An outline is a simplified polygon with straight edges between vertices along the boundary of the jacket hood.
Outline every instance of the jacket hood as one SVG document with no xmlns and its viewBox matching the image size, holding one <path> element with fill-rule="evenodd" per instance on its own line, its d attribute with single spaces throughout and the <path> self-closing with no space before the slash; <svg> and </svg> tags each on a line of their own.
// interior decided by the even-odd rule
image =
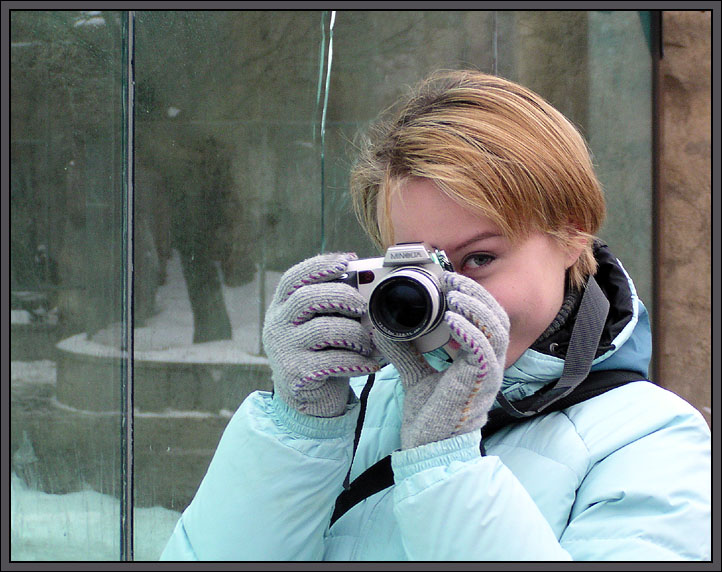
<svg viewBox="0 0 722 572">
<path fill-rule="evenodd" d="M 598 263 L 598 270 L 594 277 L 611 305 L 591 370 L 625 369 L 635 371 L 647 378 L 651 355 L 651 332 L 648 313 L 638 296 L 633 281 L 620 262 L 603 242 L 597 241 L 594 247 L 594 253 Z M 575 320 L 571 316 L 560 331 L 545 340 L 543 344 L 534 344 L 515 363 L 505 370 L 502 391 L 509 400 L 516 400 L 530 395 L 548 383 L 561 377 L 565 357 Z"/>
</svg>

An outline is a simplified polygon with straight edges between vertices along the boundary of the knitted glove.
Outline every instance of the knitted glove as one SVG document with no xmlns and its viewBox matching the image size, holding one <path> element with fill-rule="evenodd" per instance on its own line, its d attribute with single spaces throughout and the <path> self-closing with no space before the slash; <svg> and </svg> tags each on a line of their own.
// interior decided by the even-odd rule
<svg viewBox="0 0 722 572">
<path fill-rule="evenodd" d="M 450 368 L 441 373 L 431 367 L 411 342 L 394 342 L 376 333 L 373 337 L 376 348 L 395 365 L 400 374 L 405 393 L 401 434 L 402 450 L 480 429 L 486 423 L 488 411 L 493 404 L 502 380 L 508 341 L 509 321 L 505 312 L 492 296 L 480 285 L 467 277 L 451 272 L 443 272 L 440 282 L 448 305 L 443 319 L 450 327 L 452 337 L 461 347 Z"/>
<path fill-rule="evenodd" d="M 344 273 L 349 261 L 357 257 L 353 254 L 325 254 L 308 259 L 292 267 L 282 277 L 266 314 L 263 333 L 263 342 L 271 367 L 274 390 L 287 404 L 303 413 L 320 417 L 333 417 L 343 414 L 349 397 L 349 377 L 376 371 L 379 367 L 377 362 L 369 357 L 373 348 L 369 334 L 358 321 L 366 309 L 366 302 L 357 290 L 348 284 L 332 282 Z"/>
</svg>

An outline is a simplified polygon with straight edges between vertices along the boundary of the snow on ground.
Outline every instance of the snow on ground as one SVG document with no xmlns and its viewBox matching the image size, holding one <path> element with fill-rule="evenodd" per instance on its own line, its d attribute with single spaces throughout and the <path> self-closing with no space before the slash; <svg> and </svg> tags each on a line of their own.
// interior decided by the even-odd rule
<svg viewBox="0 0 722 572">
<path fill-rule="evenodd" d="M 12 561 L 118 561 L 120 557 L 120 505 L 118 499 L 90 490 L 60 495 L 49 494 L 28 488 L 18 476 L 12 473 L 10 502 L 11 538 L 11 551 L 10 556 Z M 158 559 L 181 513 L 160 507 L 134 509 L 134 560 L 153 561 Z"/>
<path fill-rule="evenodd" d="M 11 324 L 31 324 L 32 322 L 31 315 L 28 311 L 20 309 L 11 309 Z"/>
<path fill-rule="evenodd" d="M 29 488 L 22 479 L 13 473 L 11 479 L 11 560 L 17 561 L 117 561 L 120 557 L 120 511 L 118 499 L 90 490 L 59 495 L 47 493 Z M 223 287 L 223 293 L 233 330 L 233 340 L 200 344 L 192 344 L 193 318 L 178 255 L 175 251 L 168 265 L 167 281 L 157 292 L 157 314 L 134 332 L 135 359 L 208 363 L 266 363 L 266 359 L 260 356 L 260 325 L 262 321 L 262 310 L 270 301 L 280 276 L 277 272 L 265 272 L 265 296 L 259 295 L 259 272 L 253 282 L 239 287 Z M 156 561 L 181 513 L 160 507 L 134 509 L 135 560 Z M 31 402 L 39 396 L 55 401 L 56 363 L 50 359 L 24 362 L 11 361 L 11 399 Z M 84 333 L 62 341 L 59 346 L 66 350 L 117 357 L 122 331 L 114 324 L 89 339 Z M 12 323 L 30 323 L 25 313 L 12 311 Z M 169 412 L 168 414 L 188 415 L 194 412 Z"/>
<path fill-rule="evenodd" d="M 141 327 L 134 330 L 134 357 L 139 360 L 205 363 L 267 363 L 266 358 L 261 356 L 260 337 L 263 312 L 270 302 L 281 274 L 277 272 L 265 272 L 262 279 L 265 284 L 264 296 L 260 295 L 261 272 L 257 272 L 254 281 L 238 287 L 223 286 L 223 294 L 233 331 L 233 340 L 193 344 L 193 316 L 178 253 L 175 249 L 168 263 L 166 283 L 158 289 L 156 296 L 157 314 Z M 58 346 L 67 351 L 112 357 L 119 357 L 122 332 L 119 324 L 114 324 L 90 337 L 83 333 L 62 341 Z"/>
<path fill-rule="evenodd" d="M 10 366 L 10 383 L 11 399 L 13 403 L 22 402 L 24 406 L 30 408 L 38 406 L 41 400 L 54 400 L 55 396 L 56 376 L 56 363 L 51 360 L 38 360 L 29 362 L 11 361 Z"/>
<path fill-rule="evenodd" d="M 26 362 L 16 361 L 11 361 L 11 385 L 12 389 L 25 385 L 31 386 L 54 384 L 56 383 L 56 365 L 54 361 L 46 359 Z"/>
<path fill-rule="evenodd" d="M 91 490 L 62 494 L 50 494 L 28 487 L 20 477 L 12 473 L 10 487 L 11 560 L 16 561 L 118 561 L 120 557 L 120 506 L 117 498 Z M 56 377 L 56 363 L 50 360 L 39 360 L 30 362 L 11 361 L 11 399 L 41 405 L 49 400 L 59 406 L 54 396 Z M 134 509 L 135 560 L 157 560 L 181 513 L 161 507 Z M 33 457 L 32 448 L 21 452 L 22 447 L 13 454 L 13 461 L 23 461 L 18 458 L 21 454 Z M 193 412 L 172 412 L 168 415 L 192 415 Z"/>
</svg>

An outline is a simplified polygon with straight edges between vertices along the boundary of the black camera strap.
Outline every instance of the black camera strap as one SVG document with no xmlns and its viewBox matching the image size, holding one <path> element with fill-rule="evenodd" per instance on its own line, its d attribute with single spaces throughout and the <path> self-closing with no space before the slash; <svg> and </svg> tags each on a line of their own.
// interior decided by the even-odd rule
<svg viewBox="0 0 722 572">
<path fill-rule="evenodd" d="M 583 384 L 564 397 L 559 399 L 534 415 L 520 417 L 509 414 L 501 407 L 490 412 L 487 423 L 482 429 L 483 438 L 480 444 L 481 454 L 485 455 L 483 440 L 508 425 L 525 421 L 533 417 L 560 410 L 589 399 L 612 389 L 633 381 L 639 381 L 647 379 L 638 372 L 626 370 L 603 370 L 590 373 Z M 387 455 L 368 468 L 349 484 L 348 474 L 344 486 L 344 491 L 338 496 L 329 526 L 354 506 L 369 497 L 393 485 L 394 479 L 390 455 Z M 514 402 L 517 407 L 523 407 L 527 403 L 531 403 L 534 396 Z"/>
<path fill-rule="evenodd" d="M 584 291 L 573 327 L 570 342 L 565 359 L 561 378 L 553 385 L 534 394 L 533 403 L 528 404 L 528 408 L 518 409 L 500 392 L 497 397 L 498 402 L 505 411 L 515 417 L 529 417 L 535 415 L 569 394 L 585 380 L 590 371 L 604 327 L 610 306 L 609 302 L 594 277 L 590 276 Z"/>
<path fill-rule="evenodd" d="M 561 378 L 556 382 L 525 398 L 510 403 L 499 391 L 497 399 L 501 407 L 489 411 L 487 423 L 482 429 L 481 452 L 484 456 L 483 440 L 503 427 L 554 411 L 561 410 L 627 383 L 647 379 L 638 372 L 626 370 L 603 370 L 589 373 L 609 311 L 609 302 L 594 278 L 590 277 L 584 292 L 573 328 Z M 349 484 L 350 468 L 344 483 L 344 489 L 337 499 L 330 525 L 351 508 L 368 497 L 394 484 L 391 456 L 387 455 L 367 469 Z M 360 397 L 361 409 L 357 426 L 353 452 L 354 456 L 359 441 L 368 397 L 374 382 L 374 376 L 370 375 Z"/>
</svg>

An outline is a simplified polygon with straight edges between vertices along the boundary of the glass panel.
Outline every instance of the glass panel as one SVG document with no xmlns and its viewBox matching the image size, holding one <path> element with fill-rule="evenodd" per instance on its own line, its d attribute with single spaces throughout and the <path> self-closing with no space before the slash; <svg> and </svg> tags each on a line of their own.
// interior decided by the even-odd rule
<svg viewBox="0 0 722 572">
<path fill-rule="evenodd" d="M 134 47 L 123 38 L 124 12 L 13 12 L 11 20 L 11 141 L 12 441 L 13 465 L 11 553 L 13 559 L 113 560 L 120 558 L 120 497 L 124 484 L 134 486 L 134 558 L 156 560 L 180 513 L 193 497 L 227 421 L 248 392 L 271 385 L 260 339 L 262 319 L 280 274 L 292 264 L 319 251 L 354 250 L 364 257 L 376 254 L 351 213 L 347 191 L 356 135 L 411 85 L 435 69 L 469 67 L 500 74 L 534 88 L 578 124 L 590 142 L 609 201 L 609 222 L 603 234 L 637 280 L 642 297 L 651 304 L 651 61 L 639 12 L 389 11 L 144 11 L 136 13 Z M 134 406 L 133 479 L 123 481 L 119 413 L 124 370 L 120 360 L 124 331 L 124 229 L 133 230 Z M 123 53 L 130 48 L 135 58 L 135 169 L 132 227 L 124 227 L 123 150 Z"/>
<path fill-rule="evenodd" d="M 283 269 L 320 248 L 320 120 L 323 107 L 323 59 L 330 27 L 329 15 L 321 12 L 191 12 L 148 11 L 136 14 L 136 44 L 135 311 L 135 496 L 137 508 L 164 507 L 176 516 L 190 501 L 208 465 L 224 426 L 246 395 L 257 388 L 270 389 L 270 376 L 260 342 L 263 313 Z M 136 546 L 147 540 L 136 534 Z"/>
<path fill-rule="evenodd" d="M 652 61 L 649 49 L 645 11 L 589 12 L 588 52 L 589 56 L 588 137 L 598 165 L 598 174 L 606 191 L 609 213 L 608 220 L 601 234 L 620 259 L 634 279 L 640 296 L 653 316 L 652 256 L 653 252 L 652 211 Z"/>
<path fill-rule="evenodd" d="M 180 513 L 193 497 L 228 418 L 252 389 L 270 389 L 270 375 L 259 343 L 262 317 L 281 273 L 294 263 L 321 250 L 352 249 L 363 255 L 373 254 L 349 207 L 346 191 L 353 135 L 409 84 L 437 67 L 459 66 L 464 60 L 489 64 L 489 14 L 401 12 L 139 12 L 136 21 L 136 289 L 135 374 L 137 415 L 135 435 L 136 497 L 138 507 L 162 506 Z M 409 66 L 409 57 L 431 43 L 428 60 Z"/>
<path fill-rule="evenodd" d="M 137 320 L 135 365 L 137 394 L 136 466 L 138 507 L 161 505 L 178 513 L 188 504 L 201 480 L 224 425 L 244 396 L 254 388 L 269 388 L 269 375 L 259 342 L 262 317 L 280 273 L 294 263 L 321 250 L 353 250 L 366 257 L 375 253 L 352 214 L 346 189 L 356 135 L 408 87 L 435 69 L 468 67 L 497 72 L 535 88 L 578 124 L 592 143 L 610 199 L 610 220 L 616 219 L 628 188 L 651 200 L 651 181 L 633 185 L 609 152 L 614 150 L 609 132 L 628 137 L 629 125 L 610 127 L 598 100 L 610 92 L 603 88 L 604 70 L 631 66 L 640 88 L 628 93 L 625 81 L 613 83 L 634 108 L 639 122 L 633 135 L 648 144 L 625 168 L 641 173 L 650 165 L 649 88 L 643 89 L 644 66 L 650 63 L 636 13 L 379 11 L 297 12 L 139 12 L 137 22 L 136 316 Z M 648 251 L 629 249 L 626 236 L 611 226 L 607 233 L 613 246 L 643 278 L 649 273 Z M 623 52 L 612 49 L 617 34 L 635 34 L 633 44 Z M 611 178 L 629 183 L 624 186 L 608 184 Z"/>
<path fill-rule="evenodd" d="M 122 14 L 117 12 L 15 11 L 11 12 L 11 135 L 11 428 L 12 462 L 11 499 L 11 558 L 15 560 L 117 560 L 119 556 L 120 433 L 119 404 L 123 368 L 120 358 L 124 295 L 122 173 Z"/>
<path fill-rule="evenodd" d="M 324 189 L 325 243 L 327 250 L 350 250 L 365 256 L 378 255 L 357 224 L 351 209 L 348 192 L 348 177 L 354 157 L 354 142 L 360 133 L 374 121 L 380 112 L 396 101 L 408 88 L 436 70 L 468 67 L 489 71 L 494 67 L 494 35 L 495 13 L 481 11 L 463 12 L 385 11 L 351 12 L 336 12 L 333 57 L 326 130 L 325 184 Z"/>
<path fill-rule="evenodd" d="M 536 90 L 578 126 L 590 145 L 598 175 L 605 190 L 608 208 L 607 221 L 600 234 L 633 277 L 641 297 L 652 314 L 652 96 L 652 61 L 646 36 L 647 28 L 644 12 L 628 11 L 502 11 L 497 14 L 498 73 Z"/>
</svg>

